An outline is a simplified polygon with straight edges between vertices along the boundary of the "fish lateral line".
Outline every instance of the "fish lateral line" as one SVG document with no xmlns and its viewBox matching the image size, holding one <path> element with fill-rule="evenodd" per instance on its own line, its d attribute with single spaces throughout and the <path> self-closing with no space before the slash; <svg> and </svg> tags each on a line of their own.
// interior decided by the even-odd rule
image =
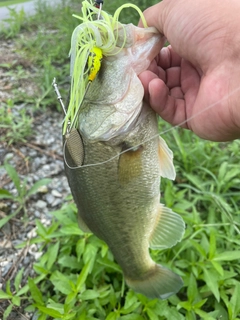
<svg viewBox="0 0 240 320">
<path fill-rule="evenodd" d="M 138 144 L 128 148 L 120 152 L 114 156 L 105 161 L 102 162 L 92 163 L 84 165 L 73 167 L 68 164 L 65 153 L 66 145 L 67 140 L 64 143 L 63 149 L 64 161 L 68 168 L 72 170 L 77 169 L 81 169 L 88 167 L 98 166 L 103 165 L 115 159 L 125 153 L 130 151 L 134 152 L 135 151 L 144 144 L 160 136 L 170 132 L 179 128 L 183 125 L 189 121 L 190 121 L 198 116 L 204 112 L 214 107 L 220 102 L 225 100 L 240 90 L 240 87 L 239 87 L 233 91 L 227 95 L 227 96 L 220 100 L 212 104 L 200 111 L 198 113 L 191 117 L 174 126 L 159 133 L 149 138 L 142 141 Z"/>
</svg>

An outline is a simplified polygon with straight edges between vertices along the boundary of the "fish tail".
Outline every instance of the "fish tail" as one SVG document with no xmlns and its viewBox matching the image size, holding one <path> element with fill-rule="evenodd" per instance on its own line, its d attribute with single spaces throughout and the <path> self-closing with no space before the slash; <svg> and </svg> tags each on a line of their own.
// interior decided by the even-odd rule
<svg viewBox="0 0 240 320">
<path fill-rule="evenodd" d="M 139 279 L 134 279 L 134 280 L 126 278 L 126 281 L 130 288 L 131 288 L 135 291 L 153 299 L 153 298 L 166 299 L 172 295 L 176 294 L 180 290 L 183 285 L 183 281 L 181 277 L 170 270 L 160 265 L 155 264 L 153 268 L 142 277 Z"/>
</svg>

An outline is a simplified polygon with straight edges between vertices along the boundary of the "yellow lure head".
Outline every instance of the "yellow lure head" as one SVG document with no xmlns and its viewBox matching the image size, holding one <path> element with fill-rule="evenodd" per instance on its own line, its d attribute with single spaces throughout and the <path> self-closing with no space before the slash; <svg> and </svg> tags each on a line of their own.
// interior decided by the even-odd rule
<svg viewBox="0 0 240 320">
<path fill-rule="evenodd" d="M 101 49 L 97 47 L 93 47 L 90 51 L 90 53 L 88 59 L 88 66 L 89 72 L 88 79 L 89 81 L 93 81 L 95 78 L 100 69 L 101 65 L 101 63 L 103 56 L 102 51 Z"/>
</svg>

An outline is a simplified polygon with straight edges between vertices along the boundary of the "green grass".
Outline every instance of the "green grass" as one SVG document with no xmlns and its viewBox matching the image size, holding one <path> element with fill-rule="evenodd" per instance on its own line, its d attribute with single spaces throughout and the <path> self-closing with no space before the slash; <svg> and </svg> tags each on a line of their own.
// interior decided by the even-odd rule
<svg viewBox="0 0 240 320">
<path fill-rule="evenodd" d="M 27 283 L 22 282 L 23 270 L 20 270 L 13 280 L 7 282 L 0 292 L 0 298 L 10 302 L 4 314 L 4 320 L 14 307 L 23 305 L 26 311 L 38 311 L 40 320 L 50 319 L 125 320 L 185 320 L 205 319 L 210 320 L 233 320 L 240 319 L 240 249 L 240 175 L 239 158 L 240 140 L 229 143 L 217 143 L 201 140 L 190 132 L 182 129 L 175 129 L 162 136 L 173 151 L 177 177 L 174 182 L 163 179 L 161 183 L 162 202 L 182 216 L 186 223 L 186 231 L 183 241 L 170 250 L 151 251 L 153 259 L 179 273 L 184 281 L 184 286 L 178 294 L 165 301 L 151 300 L 128 289 L 125 285 L 121 270 L 114 260 L 106 244 L 91 234 L 83 234 L 77 225 L 77 211 L 70 196 L 62 208 L 52 213 L 53 219 L 52 224 L 47 227 L 36 219 L 37 235 L 31 242 L 39 245 L 39 251 L 44 253 L 34 265 L 36 276 L 28 279 Z M 67 55 L 70 43 L 70 36 L 75 23 L 68 16 L 71 10 L 68 6 L 52 12 L 47 8 L 23 26 L 22 33 L 10 36 L 17 39 L 19 50 L 28 56 L 34 63 L 42 68 L 36 83 L 41 87 L 41 96 L 37 108 L 56 107 L 55 95 L 50 91 L 52 76 L 57 75 L 62 86 L 67 83 L 68 65 Z M 27 41 L 26 30 L 36 30 L 36 36 Z M 160 121 L 159 126 L 160 132 L 171 127 Z M 106 0 L 106 6 L 110 12 L 115 4 Z M 135 17 L 126 15 L 124 19 L 136 22 Z M 49 29 L 58 31 L 53 36 L 48 34 Z M 150 5 L 150 1 L 142 1 L 142 5 L 146 4 Z M 30 100 L 29 103 L 36 107 L 36 102 Z M 11 168 L 6 167 L 11 176 Z M 16 174 L 11 177 L 17 181 Z M 117 1 L 114 6 L 121 5 Z"/>
<path fill-rule="evenodd" d="M 0 0 L 0 7 L 4 7 L 8 6 L 22 3 L 30 1 L 31 0 L 11 0 L 7 1 L 3 0 Z"/>
</svg>

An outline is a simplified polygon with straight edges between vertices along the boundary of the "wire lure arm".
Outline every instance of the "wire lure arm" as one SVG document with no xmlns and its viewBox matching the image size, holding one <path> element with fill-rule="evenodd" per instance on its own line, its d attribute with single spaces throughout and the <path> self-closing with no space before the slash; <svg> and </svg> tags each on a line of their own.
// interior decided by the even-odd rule
<svg viewBox="0 0 240 320">
<path fill-rule="evenodd" d="M 56 94 L 58 100 L 60 104 L 65 115 L 66 115 L 67 111 L 63 102 L 61 95 L 59 91 L 58 86 L 56 82 L 56 78 L 54 77 L 52 84 L 53 87 Z"/>
</svg>

